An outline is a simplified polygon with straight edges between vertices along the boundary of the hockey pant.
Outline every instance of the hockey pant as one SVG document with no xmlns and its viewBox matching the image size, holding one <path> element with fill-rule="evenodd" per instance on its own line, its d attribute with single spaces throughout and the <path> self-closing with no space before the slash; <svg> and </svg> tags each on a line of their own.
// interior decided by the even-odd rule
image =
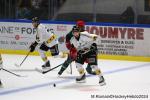
<svg viewBox="0 0 150 100">
<path fill-rule="evenodd" d="M 78 70 L 80 74 L 83 74 L 84 72 L 84 68 L 83 70 L 82 65 L 85 64 L 83 63 L 87 61 L 88 58 L 88 67 L 91 67 L 90 71 L 93 69 L 94 70 L 96 75 L 100 75 L 101 73 L 100 69 L 98 68 L 97 57 L 97 51 L 91 50 L 90 51 L 84 54 L 82 51 L 79 51 L 77 56 L 76 65 Z"/>
<path fill-rule="evenodd" d="M 61 68 L 59 72 L 57 73 L 60 75 L 64 72 L 69 65 L 70 64 L 74 61 L 70 56 L 69 54 L 67 58 L 68 59 L 66 59 Z"/>
<path fill-rule="evenodd" d="M 44 62 L 47 62 L 48 60 L 47 55 L 46 57 L 46 52 L 49 51 L 50 51 L 52 56 L 58 55 L 59 54 L 58 45 L 58 44 L 55 45 L 51 47 L 47 47 L 46 45 L 43 46 L 41 45 L 38 51 L 39 51 L 41 57 Z"/>
</svg>

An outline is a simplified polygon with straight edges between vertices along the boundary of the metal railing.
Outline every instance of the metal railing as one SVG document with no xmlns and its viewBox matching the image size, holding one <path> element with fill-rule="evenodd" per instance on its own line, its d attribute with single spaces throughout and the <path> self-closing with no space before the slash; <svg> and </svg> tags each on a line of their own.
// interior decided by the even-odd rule
<svg viewBox="0 0 150 100">
<path fill-rule="evenodd" d="M 30 19 L 35 16 L 37 16 L 41 18 L 39 19 L 46 20 L 65 21 L 75 21 L 79 19 L 83 19 L 87 22 L 101 22 L 120 23 L 129 23 L 134 24 L 138 23 L 143 24 L 149 24 L 150 22 L 150 0 L 0 0 L 0 19 Z"/>
</svg>

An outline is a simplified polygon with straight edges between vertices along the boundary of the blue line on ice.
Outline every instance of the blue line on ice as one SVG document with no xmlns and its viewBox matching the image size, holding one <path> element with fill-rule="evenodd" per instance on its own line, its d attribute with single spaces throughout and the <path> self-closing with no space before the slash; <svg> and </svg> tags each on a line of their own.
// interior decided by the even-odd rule
<svg viewBox="0 0 150 100">
<path fill-rule="evenodd" d="M 9 94 L 21 92 L 34 89 L 45 87 L 52 85 L 55 83 L 58 84 L 70 82 L 70 81 L 74 81 L 75 77 L 71 77 L 60 81 L 48 82 L 49 83 L 40 84 L 32 86 L 25 87 L 16 89 L 12 89 L 8 90 L 4 91 L 6 90 L 0 92 L 0 96 L 3 95 L 8 95 Z M 104 75 L 111 74 L 115 73 L 120 72 L 131 70 L 139 68 L 147 67 L 150 67 L 149 64 L 150 66 L 150 63 L 146 63 L 146 64 L 139 65 L 130 67 L 122 68 L 123 69 L 118 69 L 110 71 L 105 72 L 103 73 Z M 92 77 L 95 75 L 87 75 L 87 77 Z"/>
</svg>

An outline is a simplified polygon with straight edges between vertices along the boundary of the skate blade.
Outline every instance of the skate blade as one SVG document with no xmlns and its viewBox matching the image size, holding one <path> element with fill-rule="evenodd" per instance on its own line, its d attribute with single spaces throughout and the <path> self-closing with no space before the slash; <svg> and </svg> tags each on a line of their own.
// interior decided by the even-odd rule
<svg viewBox="0 0 150 100">
<path fill-rule="evenodd" d="M 51 69 L 51 67 L 46 67 L 48 68 L 42 68 L 43 73 L 44 72 L 47 71 Z"/>
<path fill-rule="evenodd" d="M 99 83 L 100 86 L 102 86 L 106 85 L 106 82 L 103 82 Z"/>
<path fill-rule="evenodd" d="M 76 81 L 76 83 L 86 83 L 86 80 L 81 80 L 83 81 Z"/>
</svg>

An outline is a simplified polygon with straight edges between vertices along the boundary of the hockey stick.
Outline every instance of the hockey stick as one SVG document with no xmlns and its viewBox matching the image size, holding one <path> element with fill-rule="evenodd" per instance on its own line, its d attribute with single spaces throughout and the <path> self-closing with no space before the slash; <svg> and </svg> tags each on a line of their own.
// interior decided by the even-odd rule
<svg viewBox="0 0 150 100">
<path fill-rule="evenodd" d="M 70 74 L 72 74 L 72 62 L 70 65 Z"/>
<path fill-rule="evenodd" d="M 61 66 L 61 65 L 64 63 L 60 64 L 46 71 L 43 71 L 39 69 L 34 69 L 37 71 L 43 74 L 47 73 Z"/>
<path fill-rule="evenodd" d="M 23 76 L 12 72 L 6 69 L 2 68 L 1 69 L 5 71 L 18 77 L 26 77 L 28 76 Z"/>
<path fill-rule="evenodd" d="M 17 67 L 21 67 L 21 66 L 29 55 L 30 53 L 30 51 L 29 51 L 26 56 L 23 60 L 19 65 L 15 63 L 14 65 Z"/>
</svg>

